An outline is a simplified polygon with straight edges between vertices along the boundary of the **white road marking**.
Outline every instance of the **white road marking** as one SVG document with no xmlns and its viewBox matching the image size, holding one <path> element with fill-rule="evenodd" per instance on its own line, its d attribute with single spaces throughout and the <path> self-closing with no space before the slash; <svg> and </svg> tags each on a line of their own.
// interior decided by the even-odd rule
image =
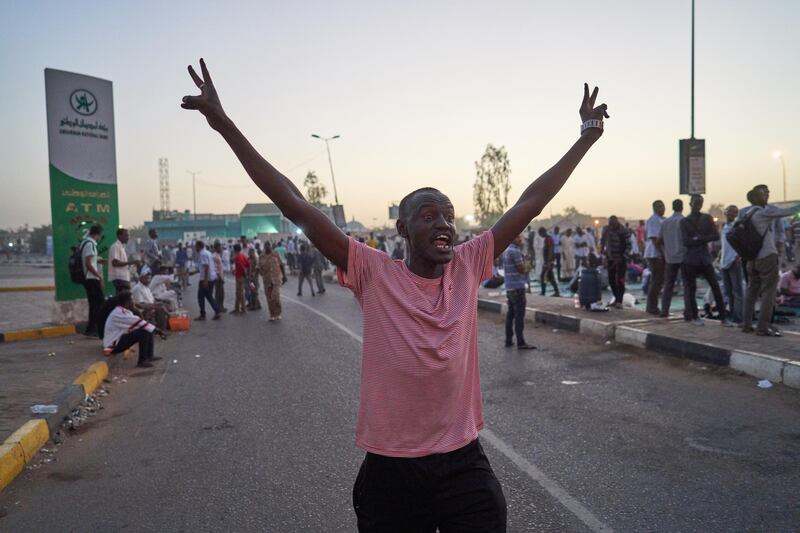
<svg viewBox="0 0 800 533">
<path fill-rule="evenodd" d="M 571 512 L 592 531 L 598 533 L 610 533 L 614 530 L 604 523 L 572 496 L 560 485 L 546 475 L 543 471 L 520 455 L 510 446 L 497 436 L 489 428 L 483 428 L 481 436 L 542 487 L 554 498 Z"/>
<path fill-rule="evenodd" d="M 520 455 L 509 445 L 485 426 L 481 433 L 482 437 L 520 469 L 536 482 L 591 530 L 596 533 L 613 533 L 613 529 L 604 523 L 572 496 L 560 485 L 546 475 L 543 471 Z M 283 299 L 290 301 L 323 318 L 362 344 L 363 338 L 351 329 L 322 312 L 306 304 L 284 296 Z"/>
</svg>

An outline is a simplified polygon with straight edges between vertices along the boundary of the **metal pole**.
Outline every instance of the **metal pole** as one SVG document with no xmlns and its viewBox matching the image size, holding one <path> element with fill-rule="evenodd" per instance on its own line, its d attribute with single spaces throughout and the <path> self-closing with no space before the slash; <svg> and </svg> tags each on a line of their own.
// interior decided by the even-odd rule
<svg viewBox="0 0 800 533">
<path fill-rule="evenodd" d="M 200 173 L 200 171 L 189 171 L 187 170 L 186 172 L 192 175 L 193 183 L 193 220 L 196 220 L 196 175 Z"/>
<path fill-rule="evenodd" d="M 785 161 L 782 155 L 779 158 L 781 162 L 782 168 L 783 190 L 783 201 L 786 202 L 787 200 L 787 189 L 786 172 L 786 168 Z"/>
<path fill-rule="evenodd" d="M 694 92 L 695 82 L 695 0 L 692 0 L 691 34 L 691 139 L 695 138 L 694 131 L 695 101 L 695 96 Z"/>
<path fill-rule="evenodd" d="M 334 189 L 335 203 L 339 206 L 338 195 L 337 190 L 335 182 L 334 173 L 332 162 L 331 154 L 329 146 L 329 139 L 325 139 L 326 146 L 330 169 L 332 181 Z"/>
</svg>

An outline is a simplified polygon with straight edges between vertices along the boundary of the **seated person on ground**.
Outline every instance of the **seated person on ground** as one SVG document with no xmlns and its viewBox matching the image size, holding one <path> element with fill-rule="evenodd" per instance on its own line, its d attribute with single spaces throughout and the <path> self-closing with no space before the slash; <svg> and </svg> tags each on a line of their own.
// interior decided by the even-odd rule
<svg viewBox="0 0 800 533">
<path fill-rule="evenodd" d="M 168 311 L 166 303 L 156 301 L 150 287 L 152 277 L 149 267 L 144 267 L 139 277 L 139 281 L 134 285 L 131 293 L 133 302 L 137 310 L 141 313 L 143 318 L 156 324 L 163 329 L 166 329 L 168 317 Z"/>
<path fill-rule="evenodd" d="M 108 356 L 120 353 L 138 343 L 138 367 L 152 367 L 152 361 L 162 359 L 154 355 L 154 334 L 158 335 L 163 339 L 167 339 L 164 331 L 135 314 L 131 293 L 127 291 L 123 291 L 115 297 L 116 305 L 105 320 L 103 331 L 103 338 L 104 354 Z"/>
<path fill-rule="evenodd" d="M 791 270 L 785 272 L 781 275 L 778 287 L 778 300 L 779 304 L 791 307 L 800 307 L 800 264 L 796 264 Z"/>
<path fill-rule="evenodd" d="M 168 311 L 176 311 L 179 307 L 179 298 L 177 292 L 171 288 L 176 281 L 174 275 L 170 273 L 166 267 L 162 267 L 161 274 L 154 275 L 151 280 L 149 286 L 151 292 L 157 303 L 162 303 L 166 305 Z"/>
</svg>

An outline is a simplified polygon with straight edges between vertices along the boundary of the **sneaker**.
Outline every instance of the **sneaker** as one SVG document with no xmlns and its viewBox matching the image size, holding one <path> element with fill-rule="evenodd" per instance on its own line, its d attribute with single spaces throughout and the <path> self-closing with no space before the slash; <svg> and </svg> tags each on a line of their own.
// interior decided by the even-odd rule
<svg viewBox="0 0 800 533">
<path fill-rule="evenodd" d="M 731 321 L 728 319 L 726 319 L 721 322 L 721 326 L 731 328 L 735 327 L 735 324 Z"/>
<path fill-rule="evenodd" d="M 136 366 L 142 368 L 150 368 L 154 366 L 151 362 L 147 361 L 141 361 L 143 362 L 139 362 Z"/>
<path fill-rule="evenodd" d="M 505 347 L 507 348 L 513 346 L 513 342 L 511 341 L 505 341 L 504 346 Z"/>
<path fill-rule="evenodd" d="M 517 349 L 520 350 L 536 350 L 537 348 L 536 346 L 525 343 L 523 343 L 517 345 Z"/>
<path fill-rule="evenodd" d="M 699 318 L 697 318 L 690 321 L 693 325 L 700 326 L 704 326 L 705 324 L 704 320 Z"/>
<path fill-rule="evenodd" d="M 219 320 L 221 318 L 222 314 L 221 313 L 217 313 L 213 316 L 212 320 Z"/>
<path fill-rule="evenodd" d="M 154 356 L 150 358 L 147 360 L 151 362 L 161 360 L 164 358 L 160 356 Z"/>
</svg>

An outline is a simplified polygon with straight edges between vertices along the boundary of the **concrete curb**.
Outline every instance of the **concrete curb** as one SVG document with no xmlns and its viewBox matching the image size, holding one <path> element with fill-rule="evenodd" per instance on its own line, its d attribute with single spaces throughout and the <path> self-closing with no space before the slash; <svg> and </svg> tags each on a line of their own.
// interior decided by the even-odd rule
<svg viewBox="0 0 800 533">
<path fill-rule="evenodd" d="M 66 324 L 68 325 L 51 326 L 18 330 L 4 332 L 0 333 L 0 342 L 10 342 L 39 339 L 51 337 L 73 335 L 77 333 L 76 325 L 72 324 Z"/>
<path fill-rule="evenodd" d="M 37 415 L 24 424 L 0 445 L 0 491 L 10 484 L 58 429 L 64 418 L 76 407 L 91 394 L 108 375 L 108 364 L 104 361 L 99 361 L 89 366 L 86 371 L 80 374 L 72 384 L 68 385 L 57 394 L 53 404 L 58 406 L 57 413 Z"/>
<path fill-rule="evenodd" d="M 9 292 L 36 292 L 55 291 L 55 286 L 49 285 L 47 286 L 34 286 L 12 287 L 0 287 L 0 293 Z"/>
<path fill-rule="evenodd" d="M 783 384 L 789 387 L 800 389 L 800 362 L 793 361 L 769 355 L 725 348 L 708 343 L 699 342 L 646 331 L 635 326 L 650 319 L 630 320 L 615 324 L 587 318 L 527 308 L 526 320 L 545 324 L 552 327 L 600 338 L 639 348 L 657 351 L 669 355 L 720 366 L 727 366 L 751 376 Z M 506 312 L 506 305 L 497 301 L 478 298 L 478 310 L 502 314 Z"/>
</svg>

